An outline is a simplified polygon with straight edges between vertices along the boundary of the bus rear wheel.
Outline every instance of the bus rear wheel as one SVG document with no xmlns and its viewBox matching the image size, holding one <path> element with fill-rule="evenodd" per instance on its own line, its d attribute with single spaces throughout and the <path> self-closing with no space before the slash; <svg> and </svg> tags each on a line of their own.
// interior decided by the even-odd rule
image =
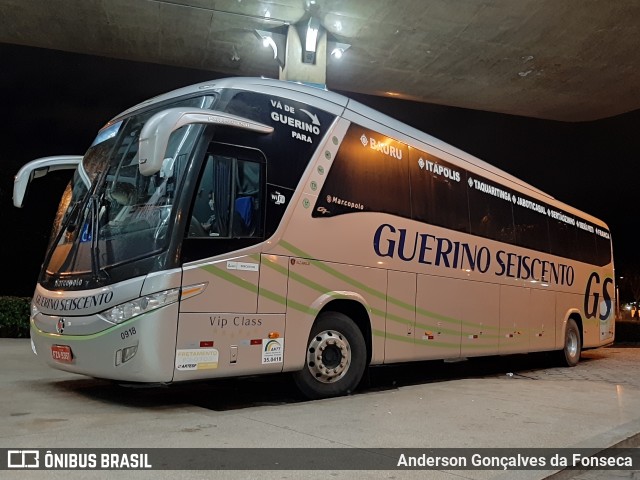
<svg viewBox="0 0 640 480">
<path fill-rule="evenodd" d="M 577 323 L 573 319 L 569 319 L 566 326 L 564 344 L 562 351 L 559 352 L 559 358 L 563 366 L 572 367 L 577 365 L 580 359 L 582 345 L 580 333 Z"/>
<path fill-rule="evenodd" d="M 318 399 L 346 395 L 353 392 L 362 378 L 366 365 L 366 345 L 361 331 L 349 317 L 339 312 L 325 312 L 320 315 L 314 324 L 309 339 L 306 352 L 305 366 L 293 376 L 295 383 L 303 394 L 310 399 Z"/>
</svg>

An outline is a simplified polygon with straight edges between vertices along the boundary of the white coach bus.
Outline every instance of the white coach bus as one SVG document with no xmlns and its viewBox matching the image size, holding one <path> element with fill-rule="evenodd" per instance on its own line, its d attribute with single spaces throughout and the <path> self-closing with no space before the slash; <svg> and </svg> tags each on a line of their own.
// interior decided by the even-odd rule
<svg viewBox="0 0 640 480">
<path fill-rule="evenodd" d="M 609 228 L 602 221 L 562 203 L 513 176 L 439 140 L 340 95 L 300 84 L 259 78 L 229 78 L 183 88 L 144 102 L 108 121 L 84 156 L 48 157 L 26 164 L 15 177 L 14 204 L 20 207 L 30 181 L 54 169 L 74 168 L 74 175 L 62 197 L 32 303 L 30 324 L 33 351 L 52 368 L 123 382 L 169 383 L 211 378 L 292 372 L 299 389 L 311 399 L 352 393 L 369 365 L 555 350 L 563 364 L 575 366 L 582 350 L 614 342 L 614 272 Z"/>
</svg>

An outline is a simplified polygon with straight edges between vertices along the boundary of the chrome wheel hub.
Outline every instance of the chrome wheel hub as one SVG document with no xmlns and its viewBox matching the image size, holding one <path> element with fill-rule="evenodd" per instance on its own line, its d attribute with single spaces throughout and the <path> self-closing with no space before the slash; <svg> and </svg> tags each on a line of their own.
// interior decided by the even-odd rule
<svg viewBox="0 0 640 480">
<path fill-rule="evenodd" d="M 566 344 L 566 349 L 569 356 L 573 358 L 577 355 L 578 351 L 578 338 L 576 332 L 572 330 L 568 332 Z"/>
<path fill-rule="evenodd" d="M 317 334 L 310 342 L 307 353 L 307 367 L 315 379 L 323 383 L 334 383 L 345 375 L 351 363 L 351 351 L 349 343 L 345 337 L 339 332 L 332 330 L 326 330 Z"/>
</svg>

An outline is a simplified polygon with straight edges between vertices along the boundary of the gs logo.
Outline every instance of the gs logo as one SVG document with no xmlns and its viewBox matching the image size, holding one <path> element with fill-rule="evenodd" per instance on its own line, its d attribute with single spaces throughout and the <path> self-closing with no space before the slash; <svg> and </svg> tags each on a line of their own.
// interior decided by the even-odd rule
<svg viewBox="0 0 640 480">
<path fill-rule="evenodd" d="M 613 306 L 612 300 L 613 296 L 611 291 L 613 288 L 613 279 L 608 277 L 601 281 L 600 275 L 594 271 L 588 278 L 584 299 L 584 310 L 586 318 L 593 318 L 597 316 L 601 320 L 605 320 L 610 316 Z M 603 306 L 606 311 L 600 311 L 598 316 L 598 306 L 600 303 L 600 295 L 602 295 Z"/>
</svg>

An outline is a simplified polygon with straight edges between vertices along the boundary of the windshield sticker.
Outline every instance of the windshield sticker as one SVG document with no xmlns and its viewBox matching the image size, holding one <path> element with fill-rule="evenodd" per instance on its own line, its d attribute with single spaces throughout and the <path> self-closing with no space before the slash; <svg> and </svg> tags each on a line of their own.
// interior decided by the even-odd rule
<svg viewBox="0 0 640 480">
<path fill-rule="evenodd" d="M 107 125 L 101 130 L 99 132 L 95 139 L 91 145 L 91 147 L 95 146 L 108 140 L 116 136 L 123 122 L 119 121 L 111 125 Z"/>
</svg>

